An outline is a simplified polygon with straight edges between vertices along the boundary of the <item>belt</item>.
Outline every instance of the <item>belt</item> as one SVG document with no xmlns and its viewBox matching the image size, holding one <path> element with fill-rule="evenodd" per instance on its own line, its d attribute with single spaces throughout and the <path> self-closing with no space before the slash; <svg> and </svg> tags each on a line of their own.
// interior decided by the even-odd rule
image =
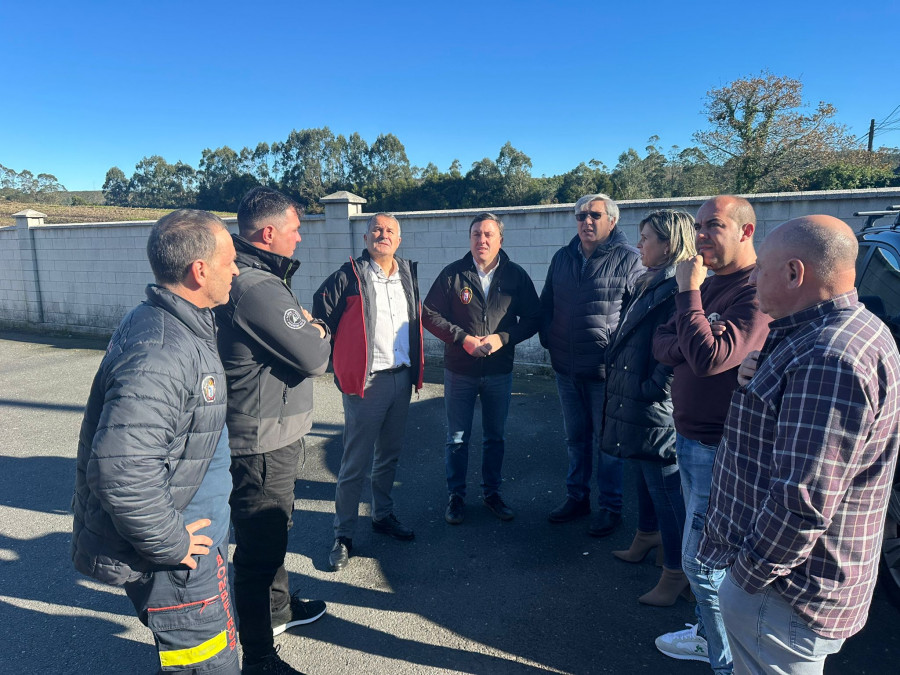
<svg viewBox="0 0 900 675">
<path fill-rule="evenodd" d="M 409 367 L 408 365 L 402 365 L 391 368 L 372 372 L 373 375 L 388 374 L 396 374 Z"/>
</svg>

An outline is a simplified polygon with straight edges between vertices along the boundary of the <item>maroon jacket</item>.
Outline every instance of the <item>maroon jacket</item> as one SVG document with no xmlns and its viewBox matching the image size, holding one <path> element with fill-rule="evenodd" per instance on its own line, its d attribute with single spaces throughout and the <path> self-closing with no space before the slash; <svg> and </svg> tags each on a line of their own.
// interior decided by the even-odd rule
<svg viewBox="0 0 900 675">
<path fill-rule="evenodd" d="M 657 330 L 653 345 L 653 355 L 656 360 L 675 369 L 672 391 L 676 431 L 684 437 L 717 447 L 722 436 L 732 394 L 737 387 L 737 371 L 740 364 L 750 351 L 761 349 L 768 333 L 769 316 L 760 312 L 755 287 L 748 283 L 754 264 L 729 275 L 713 275 L 705 280 L 699 291 L 679 292 L 676 296 L 676 312 L 672 319 Z M 726 332 L 718 338 L 711 336 L 710 319 L 727 322 Z"/>
</svg>

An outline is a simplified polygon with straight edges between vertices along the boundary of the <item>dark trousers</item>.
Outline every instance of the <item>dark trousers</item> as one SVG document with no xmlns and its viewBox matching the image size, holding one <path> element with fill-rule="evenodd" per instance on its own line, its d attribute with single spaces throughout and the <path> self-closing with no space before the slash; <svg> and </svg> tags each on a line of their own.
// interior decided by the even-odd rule
<svg viewBox="0 0 900 675">
<path fill-rule="evenodd" d="M 199 563 L 195 571 L 185 568 L 148 573 L 136 581 L 125 583 L 124 589 L 135 608 L 139 619 L 152 631 L 160 659 L 160 673 L 171 674 L 235 675 L 240 672 L 235 635 L 235 626 L 227 573 L 228 536 L 211 547 L 208 554 L 193 557 Z"/>
<path fill-rule="evenodd" d="M 269 453 L 232 457 L 231 467 L 233 490 L 230 501 L 236 548 L 234 556 L 234 596 L 239 624 L 239 636 L 245 660 L 258 660 L 274 650 L 271 618 L 272 612 L 282 611 L 290 602 L 289 576 L 283 566 L 294 503 L 294 482 L 303 439 Z"/>
</svg>

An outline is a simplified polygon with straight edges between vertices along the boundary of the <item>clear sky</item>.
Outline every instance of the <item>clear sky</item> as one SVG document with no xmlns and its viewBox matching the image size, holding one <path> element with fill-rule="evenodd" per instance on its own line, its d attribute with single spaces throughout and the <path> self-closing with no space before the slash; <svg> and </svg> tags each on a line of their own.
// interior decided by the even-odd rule
<svg viewBox="0 0 900 675">
<path fill-rule="evenodd" d="M 241 147 L 284 140 L 291 130 L 327 126 L 337 135 L 358 132 L 371 144 L 380 133 L 394 133 L 405 145 L 410 162 L 421 167 L 432 161 L 443 171 L 457 157 L 465 170 L 482 157 L 496 158 L 506 140 L 533 159 L 533 176 L 560 174 L 594 158 L 613 168 L 619 154 L 632 146 L 643 155 L 648 137 L 655 134 L 664 148 L 693 145 L 692 134 L 707 125 L 701 111 L 706 91 L 765 70 L 802 80 L 806 100 L 834 103 L 841 121 L 857 136 L 867 133 L 869 119 L 884 120 L 900 103 L 900 56 L 896 41 L 900 4 L 894 0 L 867 1 L 647 2 L 562 1 L 346 2 L 249 2 L 186 0 L 145 3 L 1 0 L 0 163 L 15 170 L 52 173 L 70 190 L 99 189 L 110 166 L 119 166 L 129 177 L 143 156 L 158 155 L 197 166 L 203 148 Z M 878 135 L 875 145 L 900 146 L 900 130 Z"/>
</svg>

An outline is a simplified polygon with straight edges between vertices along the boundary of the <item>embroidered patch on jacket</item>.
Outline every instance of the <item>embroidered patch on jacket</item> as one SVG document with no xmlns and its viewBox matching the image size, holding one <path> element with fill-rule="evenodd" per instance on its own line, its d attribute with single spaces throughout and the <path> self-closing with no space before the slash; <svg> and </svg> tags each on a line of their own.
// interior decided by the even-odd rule
<svg viewBox="0 0 900 675">
<path fill-rule="evenodd" d="M 472 290 L 468 287 L 464 287 L 459 294 L 460 301 L 464 304 L 468 304 L 472 301 L 473 294 Z"/>
<path fill-rule="evenodd" d="M 284 322 L 288 328 L 296 330 L 302 328 L 306 323 L 306 321 L 298 310 L 290 308 L 284 313 Z"/>
<path fill-rule="evenodd" d="M 212 403 L 216 397 L 216 381 L 214 376 L 207 376 L 202 383 L 202 391 L 204 399 L 208 403 Z"/>
</svg>

